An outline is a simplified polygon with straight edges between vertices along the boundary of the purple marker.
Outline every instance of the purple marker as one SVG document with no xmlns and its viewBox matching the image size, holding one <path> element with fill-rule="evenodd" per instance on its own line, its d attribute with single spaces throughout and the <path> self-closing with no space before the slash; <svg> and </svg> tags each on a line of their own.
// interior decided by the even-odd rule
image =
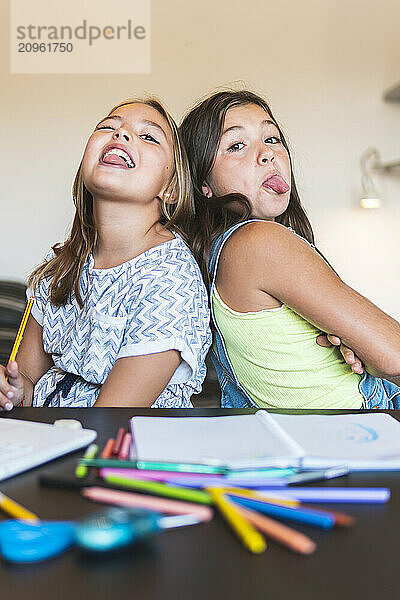
<svg viewBox="0 0 400 600">
<path fill-rule="evenodd" d="M 389 488 L 351 488 L 329 487 L 322 488 L 312 487 L 286 487 L 282 494 L 287 498 L 296 499 L 302 502 L 319 503 L 386 503 L 390 498 L 391 493 Z M 279 491 L 273 487 L 263 487 L 262 489 L 258 489 L 257 493 L 261 495 L 270 496 L 274 493 L 279 494 Z"/>
<path fill-rule="evenodd" d="M 188 476 L 179 478 L 180 479 L 171 476 L 164 480 L 167 483 L 174 485 L 179 485 L 187 487 L 206 487 L 210 486 L 223 487 L 244 487 L 258 490 L 261 486 L 262 489 L 269 488 L 275 489 L 277 492 L 284 488 L 286 490 L 287 483 L 283 480 L 278 479 L 274 480 L 269 479 L 262 481 L 258 480 L 250 481 L 247 479 L 237 479 L 233 480 L 224 477 L 204 478 L 200 479 L 195 476 Z"/>
<path fill-rule="evenodd" d="M 281 488 L 287 485 L 286 478 L 281 478 L 274 479 L 268 478 L 239 478 L 231 479 L 215 474 L 199 474 L 162 471 L 157 471 L 136 469 L 101 468 L 100 471 L 100 476 L 111 475 L 119 475 L 130 478 L 137 479 L 143 479 L 156 481 L 160 481 L 174 485 L 181 485 L 187 487 L 203 487 L 215 485 L 220 486 L 258 488 L 261 486 L 265 486 Z"/>
</svg>

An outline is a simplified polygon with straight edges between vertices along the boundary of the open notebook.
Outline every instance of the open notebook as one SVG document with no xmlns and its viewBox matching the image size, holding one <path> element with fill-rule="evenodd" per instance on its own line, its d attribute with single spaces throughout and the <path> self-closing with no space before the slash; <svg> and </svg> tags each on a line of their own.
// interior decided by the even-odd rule
<svg viewBox="0 0 400 600">
<path fill-rule="evenodd" d="M 298 415 L 271 414 L 264 410 L 260 410 L 253 414 L 212 417 L 132 417 L 131 424 L 133 438 L 132 459 L 155 461 L 159 460 L 176 462 L 209 463 L 222 465 L 232 468 L 250 468 L 265 466 L 301 466 L 305 468 L 322 468 L 340 464 L 347 465 L 353 470 L 369 470 L 400 469 L 400 423 L 388 414 Z"/>
</svg>

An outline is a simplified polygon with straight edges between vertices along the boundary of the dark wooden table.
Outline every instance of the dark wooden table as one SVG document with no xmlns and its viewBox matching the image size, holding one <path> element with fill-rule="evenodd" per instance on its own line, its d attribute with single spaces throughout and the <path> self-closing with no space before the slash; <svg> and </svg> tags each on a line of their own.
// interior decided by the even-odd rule
<svg viewBox="0 0 400 600">
<path fill-rule="evenodd" d="M 346 511 L 358 517 L 354 529 L 325 532 L 308 527 L 299 528 L 319 543 L 317 551 L 308 558 L 296 555 L 271 541 L 266 552 L 258 556 L 251 555 L 244 549 L 218 515 L 210 523 L 169 531 L 118 554 L 89 556 L 73 548 L 63 555 L 39 564 L 15 565 L 0 562 L 0 600 L 115 600 L 125 598 L 140 600 L 264 600 L 268 599 L 281 600 L 379 600 L 399 598 L 397 567 L 400 553 L 400 473 L 395 472 L 356 473 L 328 483 L 331 486 L 389 486 L 392 490 L 392 500 L 386 505 L 350 505 Z M 88 501 L 75 491 L 42 488 L 38 484 L 38 474 L 72 474 L 79 453 L 75 453 L 0 483 L 1 490 L 36 513 L 43 519 L 75 519 L 99 511 L 103 506 Z M 85 427 L 97 429 L 100 447 L 122 426 L 127 427 L 131 416 L 141 414 L 157 416 L 227 414 L 222 410 L 172 410 L 100 408 L 96 409 L 38 409 L 26 408 L 17 410 L 0 418 L 16 418 L 47 422 L 62 418 L 78 418 Z M 336 509 L 345 510 L 345 505 L 335 505 Z M 392 415 L 400 420 L 400 415 L 393 411 Z"/>
</svg>

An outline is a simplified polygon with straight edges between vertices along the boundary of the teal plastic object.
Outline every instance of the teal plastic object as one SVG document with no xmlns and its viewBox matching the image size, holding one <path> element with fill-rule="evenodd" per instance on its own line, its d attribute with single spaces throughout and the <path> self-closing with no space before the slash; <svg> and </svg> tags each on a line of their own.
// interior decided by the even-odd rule
<svg viewBox="0 0 400 600">
<path fill-rule="evenodd" d="M 17 563 L 30 563 L 45 560 L 62 553 L 71 546 L 75 544 L 86 550 L 96 552 L 104 552 L 128 546 L 138 540 L 156 533 L 160 530 L 196 524 L 200 521 L 197 516 L 189 515 L 163 516 L 156 512 L 136 509 L 118 508 L 111 508 L 75 523 L 67 521 L 59 522 L 45 521 L 34 523 L 28 521 L 10 520 L 0 523 L 0 553 L 5 560 Z"/>
<path fill-rule="evenodd" d="M 48 559 L 63 552 L 73 545 L 75 540 L 75 525 L 70 522 L 45 522 L 31 523 L 27 521 L 12 520 L 8 520 L 0 523 L 0 553 L 4 559 L 10 562 L 21 563 L 27 563 L 36 562 Z"/>
<path fill-rule="evenodd" d="M 104 512 L 85 519 L 77 523 L 75 529 L 75 538 L 78 545 L 83 549 L 94 552 L 104 552 L 127 546 L 142 538 L 155 533 L 161 529 L 159 521 L 161 514 L 150 511 L 132 510 L 113 508 Z"/>
</svg>

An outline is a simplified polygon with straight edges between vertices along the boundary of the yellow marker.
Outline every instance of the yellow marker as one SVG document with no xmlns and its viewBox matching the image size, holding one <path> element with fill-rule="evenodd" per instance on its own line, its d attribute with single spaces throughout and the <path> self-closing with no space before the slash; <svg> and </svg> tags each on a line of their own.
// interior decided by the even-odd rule
<svg viewBox="0 0 400 600">
<path fill-rule="evenodd" d="M 19 347 L 23 337 L 26 326 L 31 310 L 34 301 L 34 297 L 30 297 L 27 303 L 21 322 L 12 350 L 9 360 L 9 362 L 14 361 L 16 358 Z"/>
<path fill-rule="evenodd" d="M 86 459 L 94 459 L 98 452 L 98 446 L 95 444 L 91 444 L 87 449 L 84 455 L 85 460 Z M 81 478 L 85 477 L 87 475 L 88 471 L 88 467 L 83 464 L 79 464 L 76 468 L 75 473 L 76 477 Z"/>
<path fill-rule="evenodd" d="M 229 499 L 226 498 L 224 494 L 225 490 L 220 488 L 210 487 L 205 489 L 211 496 L 214 504 L 248 550 L 257 554 L 264 552 L 266 549 L 266 543 L 264 537 L 250 524 Z"/>
<path fill-rule="evenodd" d="M 0 508 L 9 515 L 18 519 L 24 520 L 39 521 L 39 517 L 28 510 L 0 492 Z"/>
<path fill-rule="evenodd" d="M 298 500 L 289 498 L 284 496 L 284 491 L 281 496 L 279 489 L 275 497 L 275 491 L 272 496 L 268 496 L 246 488 L 234 487 L 225 487 L 217 489 L 222 489 L 225 494 L 235 495 L 242 497 L 247 497 L 253 499 L 262 501 L 268 503 L 279 505 L 293 507 L 297 507 L 302 503 Z"/>
</svg>

